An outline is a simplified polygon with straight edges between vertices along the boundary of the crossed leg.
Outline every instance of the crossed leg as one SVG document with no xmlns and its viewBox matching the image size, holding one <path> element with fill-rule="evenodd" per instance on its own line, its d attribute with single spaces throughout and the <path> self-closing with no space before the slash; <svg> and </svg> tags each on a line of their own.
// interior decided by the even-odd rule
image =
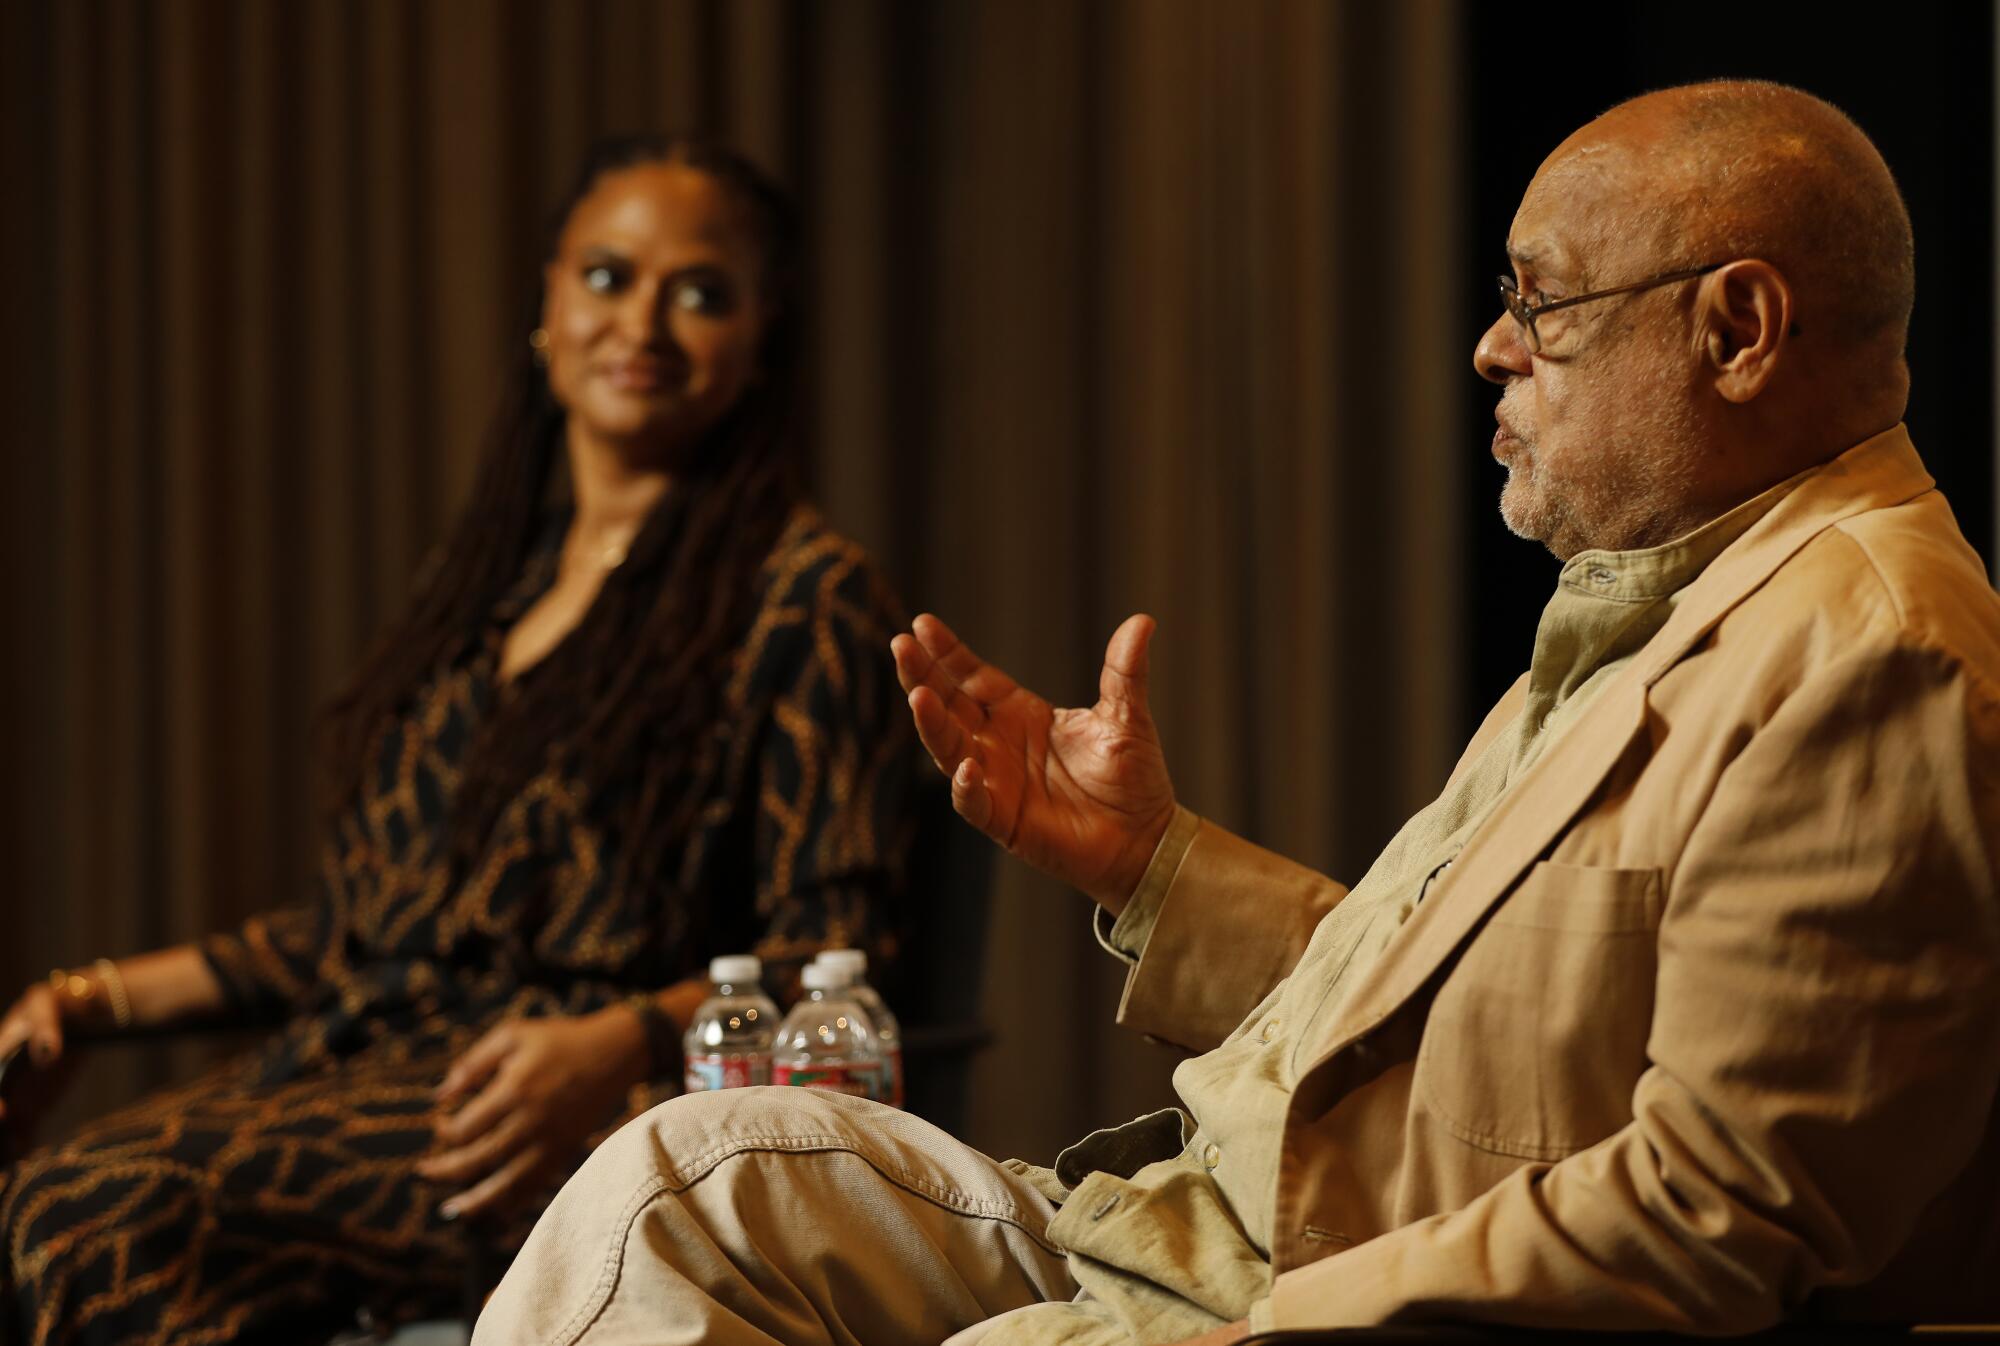
<svg viewBox="0 0 2000 1346">
<path fill-rule="evenodd" d="M 698 1094 L 670 1101 L 635 1120 L 598 1148 L 550 1206 L 479 1319 L 473 1346 L 807 1346 L 930 1346 L 996 1314 L 1076 1293 L 1063 1256 L 1044 1236 L 1053 1207 L 1026 1179 L 915 1117 L 857 1099 L 810 1090 L 765 1088 Z"/>
</svg>

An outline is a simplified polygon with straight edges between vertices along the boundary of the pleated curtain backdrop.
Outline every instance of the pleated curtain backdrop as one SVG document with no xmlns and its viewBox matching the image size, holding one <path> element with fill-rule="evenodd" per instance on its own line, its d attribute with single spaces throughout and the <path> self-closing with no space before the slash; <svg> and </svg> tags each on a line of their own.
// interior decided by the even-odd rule
<svg viewBox="0 0 2000 1346">
<path fill-rule="evenodd" d="M 1058 701 L 1090 699 L 1104 639 L 1128 611 L 1157 615 L 1155 701 L 1182 799 L 1235 830 L 1350 879 L 1442 778 L 1456 745 L 1461 344 L 1450 287 L 1460 253 L 1454 5 L 1323 0 L 900 0 L 533 3 L 529 0 L 16 0 L 4 21 L 5 238 L 17 303 L 3 336 L 9 411 L 3 529 L 10 598 L 3 720 L 10 763 L 0 973 L 10 988 L 58 964 L 173 942 L 305 893 L 314 861 L 306 734 L 312 710 L 341 680 L 461 501 L 538 260 L 545 219 L 590 137 L 610 130 L 699 129 L 735 140 L 797 190 L 815 242 L 817 482 L 832 517 L 874 549 L 911 605 L 944 614 L 979 648 Z M 1001 1036 L 975 1079 L 973 1142 L 1030 1156 L 1167 1098 L 1172 1056 L 1110 1026 L 1120 977 L 1090 939 L 1085 900 L 1002 860 L 989 948 L 987 1016 Z M 116 1049 L 95 1062 L 71 1112 L 104 1107 L 194 1061 Z"/>
</svg>

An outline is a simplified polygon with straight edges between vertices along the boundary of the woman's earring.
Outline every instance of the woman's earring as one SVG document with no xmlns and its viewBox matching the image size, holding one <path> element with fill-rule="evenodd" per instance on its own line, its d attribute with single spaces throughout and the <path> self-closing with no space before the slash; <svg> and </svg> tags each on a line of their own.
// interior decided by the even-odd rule
<svg viewBox="0 0 2000 1346">
<path fill-rule="evenodd" d="M 550 362 L 550 337 L 545 328 L 537 327 L 528 334 L 528 343 L 532 352 L 532 358 L 537 366 L 546 369 Z"/>
</svg>

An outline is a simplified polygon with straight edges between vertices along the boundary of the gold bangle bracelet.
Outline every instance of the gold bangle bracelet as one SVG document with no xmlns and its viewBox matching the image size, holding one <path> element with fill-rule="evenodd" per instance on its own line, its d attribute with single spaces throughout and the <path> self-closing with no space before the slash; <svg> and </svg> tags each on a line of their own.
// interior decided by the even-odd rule
<svg viewBox="0 0 2000 1346">
<path fill-rule="evenodd" d="M 133 1018 L 126 986 L 122 973 L 113 960 L 99 957 L 92 966 L 106 990 L 112 1011 L 115 1027 L 121 1030 L 131 1028 Z"/>
</svg>

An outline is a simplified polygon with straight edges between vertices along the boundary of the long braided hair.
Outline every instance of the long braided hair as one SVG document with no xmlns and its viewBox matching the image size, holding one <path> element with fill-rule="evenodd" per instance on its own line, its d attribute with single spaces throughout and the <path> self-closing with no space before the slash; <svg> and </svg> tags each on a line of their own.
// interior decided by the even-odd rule
<svg viewBox="0 0 2000 1346">
<path fill-rule="evenodd" d="M 650 889 L 694 820 L 701 754 L 711 748 L 735 649 L 754 614 L 758 575 L 799 497 L 797 437 L 800 332 L 797 224 L 789 200 L 758 168 L 732 151 L 695 137 L 628 136 L 599 142 L 551 223 L 547 255 L 552 257 L 569 213 L 606 173 L 645 163 L 681 164 L 710 176 L 732 197 L 760 252 L 767 313 L 756 379 L 700 443 L 574 630 L 497 703 L 466 752 L 450 838 L 456 860 L 468 864 L 483 850 L 501 814 L 533 778 L 555 763 L 594 797 L 616 786 L 630 788 L 614 884 Z M 431 676 L 477 641 L 501 598 L 519 581 L 548 514 L 551 489 L 561 467 L 565 416 L 526 340 L 542 309 L 539 285 L 532 320 L 523 328 L 468 504 L 431 572 L 322 719 L 323 799 L 331 812 L 343 808 L 362 779 L 375 735 Z"/>
</svg>

